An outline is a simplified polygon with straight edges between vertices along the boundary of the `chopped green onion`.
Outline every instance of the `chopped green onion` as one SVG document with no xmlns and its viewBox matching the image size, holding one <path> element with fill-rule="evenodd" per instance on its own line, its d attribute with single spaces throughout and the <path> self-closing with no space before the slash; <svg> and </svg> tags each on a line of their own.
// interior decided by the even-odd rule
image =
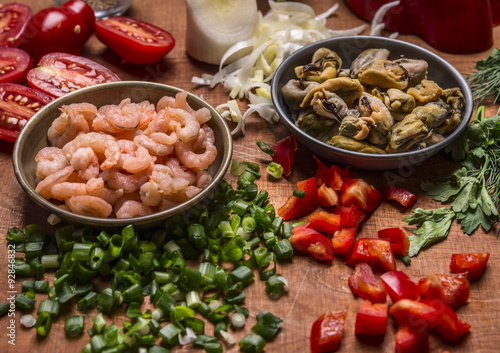
<svg viewBox="0 0 500 353">
<path fill-rule="evenodd" d="M 192 309 L 194 309 L 198 307 L 201 303 L 200 297 L 198 292 L 194 290 L 190 291 L 186 294 L 186 302 L 188 307 Z"/>
<path fill-rule="evenodd" d="M 16 295 L 15 298 L 15 306 L 21 310 L 28 310 L 32 308 L 36 302 L 36 297 L 35 299 L 34 291 L 31 290 L 26 293 L 21 293 Z"/>
<path fill-rule="evenodd" d="M 246 320 L 246 318 L 242 313 L 236 312 L 232 315 L 231 320 L 231 326 L 236 329 L 244 327 Z"/>
<path fill-rule="evenodd" d="M 276 336 L 282 324 L 282 320 L 277 317 L 268 311 L 264 311 L 256 316 L 257 322 L 252 328 L 251 330 L 258 335 L 264 338 L 265 340 L 270 341 Z"/>
<path fill-rule="evenodd" d="M 29 262 L 30 266 L 33 270 L 33 272 L 36 278 L 39 279 L 43 278 L 45 271 L 45 266 L 41 263 L 39 257 L 35 258 Z"/>
<path fill-rule="evenodd" d="M 59 316 L 60 310 L 60 304 L 58 301 L 49 299 L 41 301 L 37 311 L 38 316 L 39 315 L 43 313 L 48 313 L 51 317 L 55 317 Z"/>
<path fill-rule="evenodd" d="M 245 172 L 240 175 L 237 181 L 237 185 L 241 188 L 242 188 L 247 185 L 252 184 L 255 182 L 256 178 L 254 174 L 245 171 Z"/>
<path fill-rule="evenodd" d="M 246 245 L 246 241 L 239 236 L 237 236 L 232 239 L 223 245 L 221 249 L 221 257 L 222 261 L 234 262 L 239 261 L 243 257 L 244 253 L 243 249 Z"/>
<path fill-rule="evenodd" d="M 237 199 L 233 204 L 230 210 L 242 217 L 244 216 L 248 209 L 250 205 L 250 203 L 240 199 Z"/>
<path fill-rule="evenodd" d="M 134 301 L 142 301 L 142 287 L 139 283 L 135 283 L 126 289 L 121 292 L 123 299 L 124 302 L 128 303 Z"/>
<path fill-rule="evenodd" d="M 260 150 L 265 153 L 271 156 L 274 156 L 276 153 L 274 149 L 268 144 L 262 141 L 257 141 L 256 143 Z"/>
<path fill-rule="evenodd" d="M 102 314 L 102 313 L 99 312 L 96 316 L 95 318 L 92 318 L 93 326 L 94 331 L 98 334 L 103 332 L 106 326 L 106 322 Z"/>
<path fill-rule="evenodd" d="M 148 353 L 170 353 L 170 350 L 161 346 L 155 345 L 148 349 Z"/>
<path fill-rule="evenodd" d="M 79 335 L 83 332 L 85 323 L 84 316 L 77 315 L 75 316 L 71 316 L 65 319 L 65 331 L 66 335 L 71 336 L 75 336 Z"/>
<path fill-rule="evenodd" d="M 43 337 L 47 336 L 50 331 L 52 324 L 52 319 L 51 315 L 47 312 L 42 312 L 38 314 L 38 316 L 35 325 L 37 336 L 42 337 Z"/>
<path fill-rule="evenodd" d="M 230 278 L 235 282 L 240 282 L 244 284 L 247 284 L 253 280 L 254 276 L 252 270 L 245 266 L 240 266 L 232 270 L 229 274 Z"/>
<path fill-rule="evenodd" d="M 44 243 L 40 241 L 36 241 L 38 242 L 28 242 L 26 243 L 25 254 L 27 258 L 37 257 L 42 255 L 42 251 L 43 249 Z"/>
<path fill-rule="evenodd" d="M 102 334 L 96 334 L 91 338 L 90 342 L 92 350 L 92 352 L 96 353 L 100 353 L 106 348 L 108 344 L 106 339 L 104 335 Z"/>
<path fill-rule="evenodd" d="M 119 291 L 114 290 L 111 288 L 106 288 L 101 294 L 98 304 L 98 308 L 105 313 L 110 315 L 114 313 L 114 312 L 121 303 L 122 297 Z"/>
<path fill-rule="evenodd" d="M 193 244 L 196 249 L 200 251 L 206 248 L 207 246 L 207 238 L 205 232 L 205 228 L 200 224 L 189 224 L 187 230 L 188 237 L 189 241 Z"/>
<path fill-rule="evenodd" d="M 91 253 L 90 257 L 90 261 L 89 265 L 90 269 L 95 270 L 99 269 L 101 266 L 103 262 L 105 254 L 105 251 L 100 247 L 94 247 Z"/>
<path fill-rule="evenodd" d="M 34 290 L 35 293 L 48 293 L 49 287 L 49 282 L 47 281 L 22 281 L 21 286 L 23 291 Z"/>
<path fill-rule="evenodd" d="M 260 336 L 256 334 L 248 334 L 243 337 L 243 338 L 239 343 L 240 350 L 243 352 L 248 353 L 258 353 L 263 352 L 266 345 L 266 341 Z"/>
<path fill-rule="evenodd" d="M 99 298 L 98 294 L 95 292 L 89 292 L 83 298 L 78 301 L 77 306 L 77 310 L 80 311 L 84 311 L 88 308 L 95 304 L 98 300 Z"/>
<path fill-rule="evenodd" d="M 188 266 L 185 266 L 177 282 L 179 289 L 186 291 L 194 291 L 198 289 L 200 285 L 201 279 L 201 273 L 198 271 Z"/>
<path fill-rule="evenodd" d="M 78 243 L 74 244 L 71 256 L 73 261 L 80 261 L 87 262 L 90 258 L 92 251 L 95 246 L 94 244 Z"/>
<path fill-rule="evenodd" d="M 294 255 L 294 251 L 293 247 L 288 239 L 287 240 L 286 238 L 279 241 L 275 244 L 274 244 L 272 248 L 275 253 L 278 260 L 291 259 Z"/>
<path fill-rule="evenodd" d="M 303 199 L 305 196 L 305 191 L 296 189 L 293 192 L 293 196 L 298 197 L 296 198 Z"/>
<path fill-rule="evenodd" d="M 168 344 L 170 345 L 174 345 L 178 343 L 178 338 L 179 334 L 183 332 L 182 328 L 177 325 L 173 323 L 169 323 L 159 331 L 158 335 Z"/>
<path fill-rule="evenodd" d="M 274 178 L 278 179 L 279 178 L 283 175 L 283 167 L 279 164 L 275 162 L 271 162 L 267 167 L 266 172 Z"/>
<path fill-rule="evenodd" d="M 8 242 L 17 244 L 20 243 L 24 243 L 26 239 L 26 237 L 23 231 L 16 227 L 11 227 L 13 228 L 8 229 L 7 233 L 6 238 Z"/>
<path fill-rule="evenodd" d="M 109 253 L 109 255 L 113 258 L 117 258 L 121 255 L 123 248 L 124 244 L 124 240 L 123 237 L 118 234 L 114 234 L 111 238 L 108 249 Z"/>
<path fill-rule="evenodd" d="M 10 307 L 10 303 L 6 301 L 5 303 L 0 304 L 0 317 L 8 313 L 7 312 L 9 311 Z"/>
<path fill-rule="evenodd" d="M 246 216 L 248 217 L 244 217 L 241 224 L 242 228 L 247 232 L 250 233 L 254 232 L 257 226 L 256 220 L 252 217 Z"/>
<path fill-rule="evenodd" d="M 267 280 L 265 284 L 266 288 L 266 292 L 273 298 L 279 297 L 280 296 L 288 291 L 288 282 L 280 275 L 273 275 Z"/>
</svg>

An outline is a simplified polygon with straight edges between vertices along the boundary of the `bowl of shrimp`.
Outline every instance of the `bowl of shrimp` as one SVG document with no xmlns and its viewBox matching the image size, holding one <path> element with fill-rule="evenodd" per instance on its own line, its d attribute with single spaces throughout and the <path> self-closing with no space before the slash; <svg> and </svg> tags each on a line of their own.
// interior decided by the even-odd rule
<svg viewBox="0 0 500 353">
<path fill-rule="evenodd" d="M 96 85 L 72 92 L 48 104 L 28 121 L 19 135 L 13 149 L 14 173 L 21 187 L 35 203 L 58 218 L 71 224 L 107 229 L 119 229 L 131 224 L 138 230 L 161 226 L 169 218 L 209 202 L 214 190 L 226 173 L 232 159 L 232 138 L 227 124 L 217 111 L 206 102 L 193 94 L 172 86 L 149 82 L 122 81 Z"/>
</svg>

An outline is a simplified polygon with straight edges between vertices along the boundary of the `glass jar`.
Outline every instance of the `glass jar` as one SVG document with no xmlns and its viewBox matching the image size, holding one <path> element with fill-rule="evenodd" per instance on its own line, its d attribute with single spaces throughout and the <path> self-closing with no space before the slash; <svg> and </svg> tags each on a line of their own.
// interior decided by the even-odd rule
<svg viewBox="0 0 500 353">
<path fill-rule="evenodd" d="M 82 0 L 87 3 L 93 8 L 96 18 L 103 18 L 111 16 L 117 16 L 122 15 L 130 6 L 133 0 Z M 69 0 L 54 0 L 54 2 L 58 7 Z"/>
</svg>

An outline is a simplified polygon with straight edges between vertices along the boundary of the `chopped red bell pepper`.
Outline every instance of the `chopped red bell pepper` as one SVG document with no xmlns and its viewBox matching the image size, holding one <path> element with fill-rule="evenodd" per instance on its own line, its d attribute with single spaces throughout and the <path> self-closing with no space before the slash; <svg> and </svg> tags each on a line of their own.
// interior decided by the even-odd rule
<svg viewBox="0 0 500 353">
<path fill-rule="evenodd" d="M 429 353 L 429 333 L 425 330 L 414 330 L 411 326 L 404 324 L 399 325 L 399 326 L 395 336 L 396 342 L 396 352 L 401 353 Z"/>
<path fill-rule="evenodd" d="M 312 212 L 317 208 L 319 204 L 318 199 L 318 190 L 315 177 L 297 182 L 297 189 L 305 192 L 305 196 L 302 199 L 292 195 L 288 199 L 284 205 L 279 208 L 278 212 L 279 216 L 286 220 L 306 215 Z"/>
<path fill-rule="evenodd" d="M 333 259 L 333 247 L 331 241 L 325 236 L 315 230 L 307 223 L 294 227 L 292 236 L 288 239 L 295 249 L 302 252 L 307 252 L 319 261 L 328 261 Z"/>
<path fill-rule="evenodd" d="M 407 208 L 412 207 L 417 201 L 417 197 L 412 193 L 402 188 L 398 187 L 387 187 L 382 192 L 385 200 L 390 201 L 395 201 Z"/>
<path fill-rule="evenodd" d="M 365 262 L 372 266 L 377 263 L 386 271 L 395 271 L 396 267 L 394 255 L 391 248 L 389 240 L 385 239 L 365 238 L 360 238 L 355 241 L 353 245 L 350 253 L 345 263 L 346 265 L 353 266 L 360 262 Z"/>
<path fill-rule="evenodd" d="M 391 247 L 394 253 L 399 254 L 406 256 L 408 253 L 410 243 L 404 231 L 400 228 L 387 228 L 378 231 L 378 237 L 380 238 L 389 239 L 390 243 L 391 243 Z"/>
<path fill-rule="evenodd" d="M 478 0 L 474 1 L 456 0 L 402 0 L 399 5 L 390 9 L 383 19 L 385 25 L 387 29 L 401 33 L 416 33 L 431 45 L 439 50 L 451 53 L 460 54 L 479 52 L 490 48 L 493 42 L 492 17 L 498 20 L 499 15 L 491 10 L 496 7 L 489 5 L 496 4 L 496 0 Z M 368 21 L 372 21 L 377 10 L 383 5 L 393 0 L 345 0 L 354 12 Z M 475 14 L 471 18 L 470 14 Z"/>
<path fill-rule="evenodd" d="M 325 184 L 321 184 L 321 185 L 318 189 L 318 198 L 319 204 L 323 207 L 327 207 L 338 206 L 339 202 L 339 196 L 337 192 Z"/>
<path fill-rule="evenodd" d="M 373 303 L 385 303 L 387 300 L 387 294 L 382 285 L 377 279 L 374 274 L 372 268 L 368 264 L 361 262 L 356 265 L 353 272 L 349 278 L 348 283 L 353 293 L 357 295 L 364 300 L 368 300 Z"/>
<path fill-rule="evenodd" d="M 455 310 L 469 299 L 470 287 L 467 277 L 467 273 L 451 274 L 439 274 L 431 273 L 428 277 L 420 279 L 418 283 L 422 296 L 441 299 L 453 309 Z"/>
<path fill-rule="evenodd" d="M 434 298 L 423 298 L 421 302 L 433 307 L 440 313 L 440 324 L 435 327 L 436 330 L 443 335 L 447 339 L 452 341 L 458 338 L 470 330 L 471 325 L 460 320 L 455 312 L 445 303 L 442 300 Z"/>
<path fill-rule="evenodd" d="M 382 202 L 382 195 L 379 191 L 362 179 L 347 179 L 343 182 L 340 194 L 340 201 L 342 205 L 347 206 L 354 205 L 365 211 L 371 212 L 377 208 Z"/>
<path fill-rule="evenodd" d="M 342 228 L 333 234 L 332 241 L 333 249 L 334 253 L 346 257 L 348 256 L 353 242 L 355 237 L 356 232 L 356 228 Z"/>
<path fill-rule="evenodd" d="M 343 335 L 344 326 L 347 312 L 344 310 L 342 311 L 330 311 L 323 314 L 313 323 L 311 331 L 310 341 L 311 353 L 322 353 L 331 352 L 337 350 Z"/>
<path fill-rule="evenodd" d="M 356 318 L 355 329 L 355 333 L 361 335 L 384 335 L 386 331 L 387 324 L 388 308 L 388 303 L 372 303 L 368 300 L 365 300 L 361 305 L 358 311 Z"/>
<path fill-rule="evenodd" d="M 337 206 L 332 209 L 332 213 L 340 215 L 341 221 L 341 227 L 350 228 L 357 228 L 359 224 L 363 221 L 365 217 L 365 213 L 355 205 L 349 206 Z"/>
<path fill-rule="evenodd" d="M 324 211 L 315 211 L 309 215 L 307 221 L 311 227 L 315 230 L 319 232 L 332 234 L 340 229 L 340 224 L 341 220 L 339 215 L 334 214 Z"/>
<path fill-rule="evenodd" d="M 452 254 L 451 258 L 450 269 L 451 273 L 462 273 L 467 272 L 467 279 L 475 279 L 480 277 L 484 271 L 488 262 L 491 253 L 462 253 L 460 254 Z"/>
<path fill-rule="evenodd" d="M 433 307 L 422 302 L 408 299 L 402 299 L 390 306 L 389 313 L 394 316 L 398 324 L 406 324 L 417 330 L 430 330 L 437 326 L 440 322 L 440 312 Z"/>
<path fill-rule="evenodd" d="M 392 303 L 396 303 L 398 301 L 402 299 L 406 299 L 417 300 L 420 298 L 420 290 L 417 284 L 412 281 L 407 274 L 402 271 L 392 271 L 384 273 L 380 276 L 385 290 L 391 299 Z"/>
<path fill-rule="evenodd" d="M 332 188 L 337 191 L 340 191 L 342 187 L 344 180 L 346 180 L 349 176 L 339 167 L 335 165 L 333 165 L 329 168 L 328 172 L 328 176 L 326 184 Z"/>
<path fill-rule="evenodd" d="M 294 163 L 295 156 L 295 152 L 297 149 L 297 145 L 296 140 L 294 134 L 284 138 L 279 141 L 274 145 L 272 147 L 275 152 L 275 154 L 272 158 L 274 162 L 280 164 L 283 168 L 283 172 L 285 176 L 289 176 L 291 172 L 292 167 Z"/>
<path fill-rule="evenodd" d="M 316 171 L 315 175 L 318 185 L 319 186 L 328 182 L 328 167 L 319 159 L 315 156 L 313 155 L 314 160 L 316 161 L 318 165 Z"/>
</svg>

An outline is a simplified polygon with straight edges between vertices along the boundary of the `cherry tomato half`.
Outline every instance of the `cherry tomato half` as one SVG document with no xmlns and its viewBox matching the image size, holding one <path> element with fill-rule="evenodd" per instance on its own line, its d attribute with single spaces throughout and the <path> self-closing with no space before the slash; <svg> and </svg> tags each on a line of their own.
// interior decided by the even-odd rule
<svg viewBox="0 0 500 353">
<path fill-rule="evenodd" d="M 0 82 L 7 82 L 23 84 L 26 80 L 26 74 L 32 68 L 31 60 L 28 54 L 24 51 L 20 49 L 16 48 L 0 48 Z"/>
<path fill-rule="evenodd" d="M 92 8 L 87 4 L 80 0 L 72 0 L 69 6 L 65 4 L 61 7 L 44 9 L 35 14 L 28 23 L 22 37 L 22 48 L 27 51 L 36 63 L 43 55 L 54 52 L 64 52 L 72 54 L 78 54 L 83 48 L 86 42 L 93 33 L 95 17 Z"/>
<path fill-rule="evenodd" d="M 30 7 L 26 5 L 17 3 L 10 3 L 8 4 L 0 5 L 0 47 L 18 47 L 21 41 L 21 37 L 32 14 Z"/>
<path fill-rule="evenodd" d="M 106 19 L 97 20 L 95 23 L 95 32 L 98 39 L 121 57 L 127 62 L 138 64 L 151 64 L 156 62 L 172 50 L 175 44 L 175 40 L 170 33 L 158 27 L 143 21 L 127 17 L 119 16 L 113 16 Z"/>
<path fill-rule="evenodd" d="M 46 104 L 50 102 L 53 98 L 37 90 L 21 85 L 13 83 L 0 83 L 0 139 L 7 141 L 14 142 L 22 128 L 31 117 Z"/>
<path fill-rule="evenodd" d="M 79 56 L 63 53 L 51 53 L 42 57 L 37 68 L 32 69 L 28 72 L 27 79 L 30 86 L 40 90 L 54 97 L 58 97 L 75 90 L 88 86 L 108 82 L 120 81 L 120 78 L 110 70 L 99 64 L 89 59 Z"/>
</svg>

